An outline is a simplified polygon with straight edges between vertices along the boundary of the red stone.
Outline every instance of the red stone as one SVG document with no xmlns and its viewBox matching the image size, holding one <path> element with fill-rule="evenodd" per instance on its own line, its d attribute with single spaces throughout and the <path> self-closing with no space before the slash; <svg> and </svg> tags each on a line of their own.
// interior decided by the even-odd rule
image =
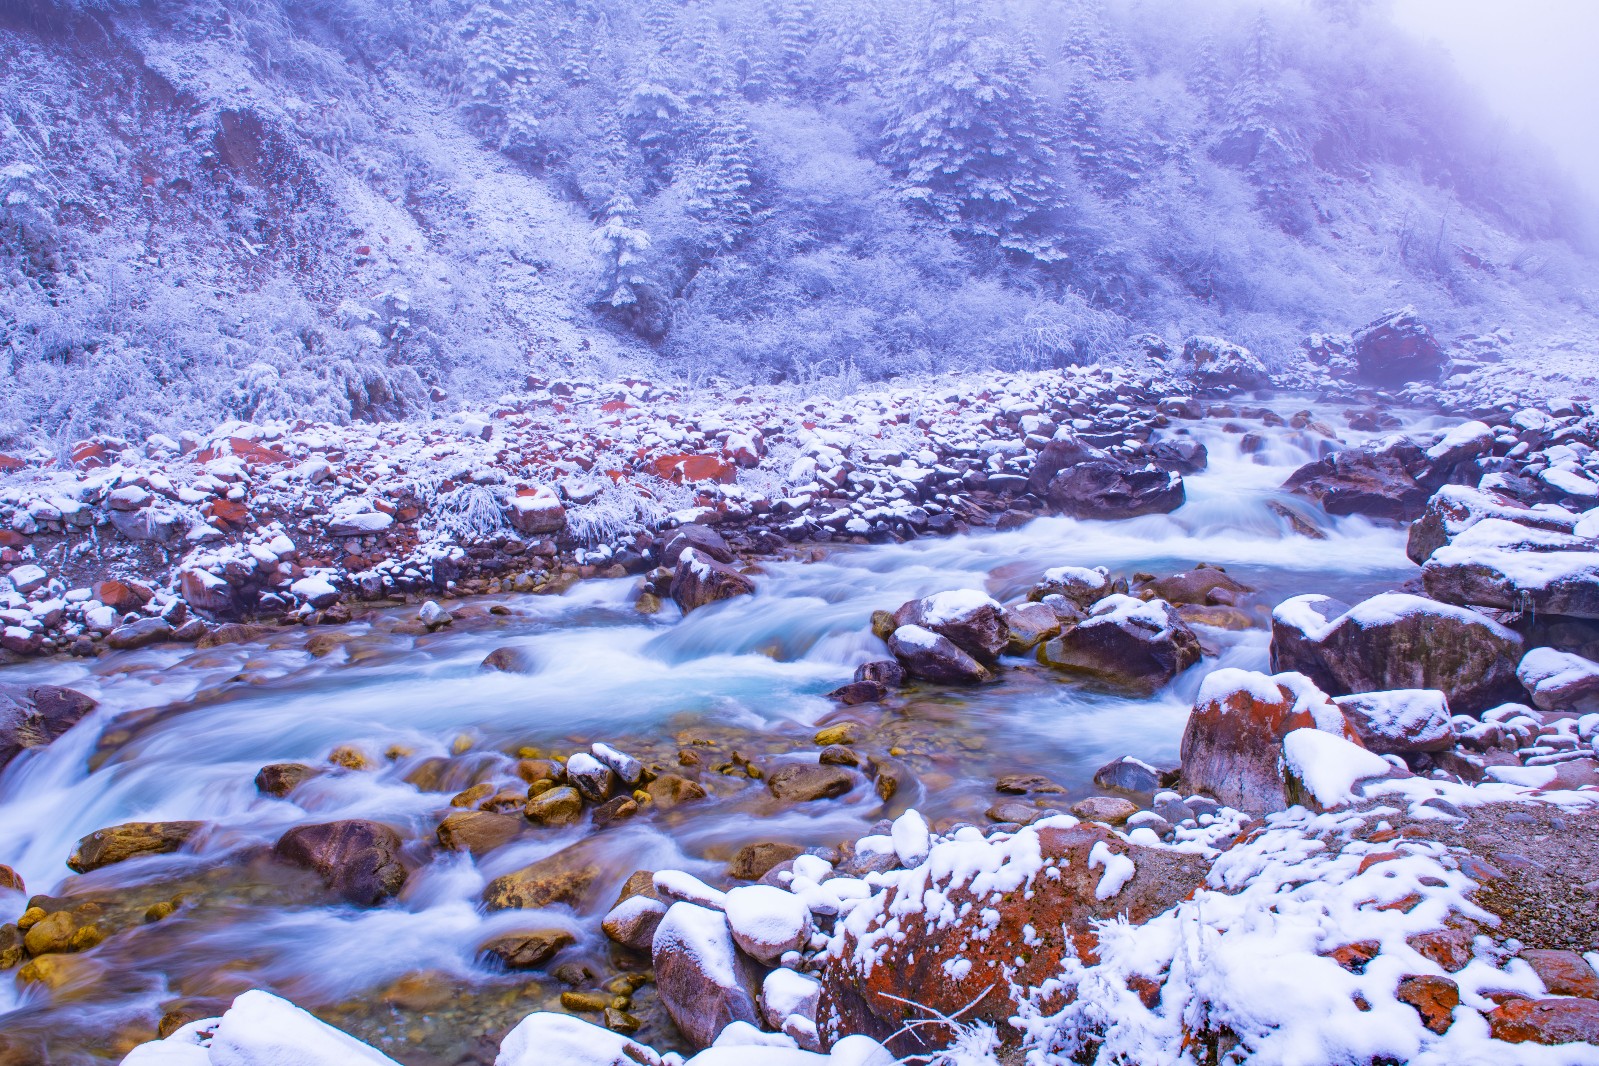
<svg viewBox="0 0 1599 1066">
<path fill-rule="evenodd" d="M 141 586 L 130 584 L 115 580 L 105 580 L 92 587 L 94 598 L 120 612 L 125 613 L 137 610 L 149 602 L 153 595 L 151 591 Z"/>
<path fill-rule="evenodd" d="M 196 461 L 203 464 L 225 455 L 232 455 L 241 459 L 246 466 L 261 465 L 274 465 L 291 461 L 289 456 L 244 438 L 231 437 L 226 441 L 212 448 L 204 450 L 196 454 Z"/>
<path fill-rule="evenodd" d="M 236 529 L 241 528 L 246 524 L 248 517 L 248 509 L 242 502 L 225 499 L 218 499 L 212 501 L 201 510 L 203 514 L 226 527 Z"/>
<path fill-rule="evenodd" d="M 1488 1014 L 1491 1035 L 1496 1039 L 1512 1043 L 1530 1042 L 1548 1045 L 1574 1042 L 1599 1043 L 1599 1001 L 1582 998 L 1552 998 L 1537 1000 L 1522 999 L 1505 1003 Z"/>
<path fill-rule="evenodd" d="M 1443 1034 L 1449 1029 L 1453 1021 L 1453 1012 L 1460 1002 L 1458 985 L 1448 978 L 1426 975 L 1408 975 L 1401 978 L 1396 993 L 1396 998 L 1417 1010 L 1425 1027 L 1437 1034 Z"/>
<path fill-rule="evenodd" d="M 681 454 L 658 457 L 651 465 L 657 476 L 680 484 L 690 481 L 713 480 L 725 484 L 732 483 L 736 476 L 736 469 L 730 464 L 714 456 Z"/>
<path fill-rule="evenodd" d="M 17 470 L 22 468 L 26 465 L 24 461 L 18 458 L 4 454 L 0 454 L 0 471 L 8 472 Z"/>
<path fill-rule="evenodd" d="M 105 458 L 106 450 L 103 445 L 89 441 L 85 441 L 75 446 L 71 456 L 74 464 L 87 469 L 105 465 Z"/>
<path fill-rule="evenodd" d="M 1419 953 L 1449 972 L 1457 972 L 1469 964 L 1472 958 L 1472 941 L 1477 931 L 1475 925 L 1461 923 L 1451 919 L 1444 928 L 1411 936 L 1407 940 L 1407 944 Z"/>
<path fill-rule="evenodd" d="M 1322 955 L 1332 959 L 1345 969 L 1357 973 L 1364 972 L 1365 965 L 1380 952 L 1380 941 L 1364 940 L 1342 945 Z"/>
<path fill-rule="evenodd" d="M 1551 995 L 1584 997 L 1599 1000 L 1599 976 L 1582 955 L 1570 950 L 1526 949 L 1520 954 L 1540 978 Z"/>
</svg>

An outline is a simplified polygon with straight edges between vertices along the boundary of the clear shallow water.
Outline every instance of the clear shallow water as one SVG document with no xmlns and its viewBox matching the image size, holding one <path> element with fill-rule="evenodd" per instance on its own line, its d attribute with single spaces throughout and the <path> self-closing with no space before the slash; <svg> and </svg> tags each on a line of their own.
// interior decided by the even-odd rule
<svg viewBox="0 0 1599 1066">
<path fill-rule="evenodd" d="M 739 845 L 761 839 L 833 844 L 912 804 L 934 817 L 981 819 L 999 773 L 1036 770 L 1085 795 L 1095 768 L 1124 753 L 1171 764 L 1199 677 L 1217 665 L 1265 667 L 1267 630 L 1201 631 L 1211 656 L 1149 700 L 1089 689 L 1021 659 L 995 684 L 972 690 L 913 689 L 884 707 L 845 712 L 867 726 L 866 751 L 897 747 L 916 780 L 886 805 L 866 786 L 839 800 L 782 809 L 758 782 L 706 773 L 711 800 L 604 830 L 533 831 L 479 860 L 427 848 L 451 795 L 479 779 L 506 779 L 519 747 L 566 753 L 605 739 L 671 770 L 678 748 L 709 740 L 708 763 L 737 751 L 765 765 L 814 757 L 814 727 L 840 716 L 824 695 L 885 650 L 869 633 L 870 612 L 946 588 L 985 588 L 1001 598 L 1021 596 L 1045 568 L 1068 564 L 1164 574 L 1211 562 L 1258 590 L 1255 618 L 1288 595 L 1316 591 L 1353 601 L 1412 577 L 1402 531 L 1356 519 L 1332 519 L 1275 488 L 1318 447 L 1310 433 L 1267 428 L 1267 449 L 1250 457 L 1214 422 L 1193 429 L 1210 449 L 1210 469 L 1187 478 L 1188 504 L 1173 514 L 1112 523 L 1046 518 L 1009 532 L 837 550 L 822 562 L 768 564 L 758 594 L 679 617 L 643 620 L 633 612 L 631 580 L 586 582 L 562 597 L 503 597 L 466 606 L 453 629 L 418 639 L 388 631 L 407 611 L 341 631 L 350 642 L 318 659 L 305 650 L 311 631 L 285 631 L 262 643 L 197 651 L 162 649 L 10 668 L 0 678 L 75 685 L 102 700 L 94 716 L 47 750 L 26 754 L 0 775 L 0 861 L 19 869 L 32 891 L 144 906 L 182 890 L 190 901 L 171 919 L 118 934 L 84 957 L 84 976 L 52 994 L 0 977 L 0 1032 L 46 1032 L 64 1062 L 91 1051 L 110 1056 L 153 1025 L 163 1001 L 265 986 L 284 993 L 379 1042 L 407 1063 L 456 1062 L 450 1051 L 550 1003 L 561 987 L 542 975 L 511 977 L 487 969 L 476 956 L 486 938 L 521 928 L 566 927 L 581 938 L 564 956 L 587 961 L 599 981 L 614 970 L 596 921 L 631 870 L 676 865 L 715 875 Z M 306 881 L 255 855 L 293 824 L 355 817 L 379 819 L 402 830 L 414 871 L 398 902 L 372 911 L 326 904 Z M 591 900 L 576 911 L 481 913 L 476 901 L 487 881 L 573 846 L 602 872 Z M 80 836 L 123 821 L 205 820 L 192 852 L 132 861 L 76 878 L 63 864 Z M 252 778 L 264 763 L 294 761 L 321 765 L 341 743 L 362 748 L 377 768 L 315 777 L 285 801 L 258 796 Z M 532 674 L 487 673 L 478 666 L 490 649 L 521 648 L 538 667 Z M 419 974 L 455 990 L 446 1006 L 404 983 Z M 1273 504 L 1288 508 L 1326 538 L 1302 537 Z M 0 915 L 13 919 L 25 900 L 0 894 Z"/>
</svg>

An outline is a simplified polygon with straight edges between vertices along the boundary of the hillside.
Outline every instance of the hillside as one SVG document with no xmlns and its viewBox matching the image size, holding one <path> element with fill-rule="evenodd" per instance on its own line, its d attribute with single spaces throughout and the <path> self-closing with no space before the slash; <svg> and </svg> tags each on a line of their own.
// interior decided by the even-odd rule
<svg viewBox="0 0 1599 1066">
<path fill-rule="evenodd" d="M 484 403 L 533 376 L 646 374 L 673 379 L 837 384 L 944 368 L 1035 368 L 1126 357 L 1139 334 L 1222 333 L 1284 366 L 1310 331 L 1346 331 L 1399 304 L 1416 304 L 1444 340 L 1477 333 L 1512 360 L 1588 344 L 1594 291 L 1589 210 L 1538 150 L 1497 129 L 1454 70 L 1357 2 L 1327 0 L 1302 8 L 1209 5 L 1204 16 L 1176 0 L 1046 5 L 872 0 L 646 2 L 397 0 L 23 0 L 0 8 L 0 336 L 13 386 L 0 393 L 0 446 L 65 446 L 98 432 L 138 437 L 194 416 L 386 421 Z"/>
</svg>

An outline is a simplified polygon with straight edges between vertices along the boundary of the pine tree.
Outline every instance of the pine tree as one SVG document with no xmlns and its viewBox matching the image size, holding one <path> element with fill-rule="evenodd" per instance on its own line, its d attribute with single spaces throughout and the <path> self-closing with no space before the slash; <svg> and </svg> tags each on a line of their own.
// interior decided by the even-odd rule
<svg viewBox="0 0 1599 1066">
<path fill-rule="evenodd" d="M 777 34 L 777 66 L 785 81 L 792 86 L 800 83 L 803 72 L 809 62 L 816 38 L 816 11 L 812 0 L 770 0 L 768 5 Z"/>
<path fill-rule="evenodd" d="M 682 131 L 686 106 L 682 97 L 667 84 L 661 64 L 653 61 L 628 95 L 622 110 L 624 131 L 638 151 L 654 184 L 664 184 L 669 177 L 676 147 Z"/>
<path fill-rule="evenodd" d="M 885 127 L 884 159 L 899 174 L 904 195 L 927 208 L 958 234 L 984 239 L 1047 262 L 1065 257 L 1050 229 L 1039 217 L 1052 206 L 1056 188 L 1051 173 L 1055 152 L 1047 115 L 1031 84 L 1033 70 L 1017 60 L 1017 52 L 994 19 L 982 16 L 960 0 L 943 0 L 919 48 L 900 71 L 893 98 L 901 102 Z"/>
<path fill-rule="evenodd" d="M 714 252 L 732 248 L 753 222 L 754 213 L 751 198 L 753 183 L 753 141 L 747 126 L 738 118 L 724 115 L 717 118 L 706 136 L 704 155 L 693 171 L 688 211 L 701 225 L 708 245 Z"/>
<path fill-rule="evenodd" d="M 1206 115 L 1214 117 L 1219 112 L 1228 94 L 1228 79 L 1223 69 L 1215 34 L 1205 34 L 1200 40 L 1185 79 L 1187 88 L 1202 103 Z"/>
<path fill-rule="evenodd" d="M 1273 26 L 1264 9 L 1259 15 L 1245 51 L 1242 73 L 1225 103 L 1223 126 L 1219 138 L 1217 156 L 1224 161 L 1243 168 L 1256 186 L 1261 207 L 1284 228 L 1296 231 L 1305 225 L 1306 172 L 1310 164 L 1309 151 L 1286 108 L 1281 85 L 1283 69 Z"/>
<path fill-rule="evenodd" d="M 1098 80 L 1127 80 L 1134 76 L 1134 67 L 1127 50 L 1112 29 L 1102 0 L 1076 0 L 1061 51 L 1062 56 L 1082 75 Z"/>
<path fill-rule="evenodd" d="M 501 148 L 531 155 L 540 151 L 540 119 L 548 93 L 549 63 L 540 41 L 543 30 L 538 12 L 526 8 L 506 9 L 491 3 L 477 3 L 468 11 L 458 34 L 463 58 L 459 84 L 467 99 L 467 112 L 489 132 L 499 137 Z"/>
<path fill-rule="evenodd" d="M 598 225 L 591 237 L 591 246 L 601 262 L 602 274 L 597 303 L 616 310 L 625 310 L 637 306 L 650 283 L 645 268 L 651 243 L 648 233 L 642 228 L 634 201 L 626 192 L 617 192 L 610 199 L 601 213 Z"/>
</svg>

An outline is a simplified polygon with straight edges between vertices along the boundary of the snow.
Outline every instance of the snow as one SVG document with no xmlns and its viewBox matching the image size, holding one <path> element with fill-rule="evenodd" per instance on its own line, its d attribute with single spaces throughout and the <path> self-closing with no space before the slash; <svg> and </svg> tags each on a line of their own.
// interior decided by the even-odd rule
<svg viewBox="0 0 1599 1066">
<path fill-rule="evenodd" d="M 1457 450 L 1467 450 L 1473 453 L 1484 451 L 1491 447 L 1494 439 L 1493 431 L 1485 422 L 1472 420 L 1450 428 L 1437 443 L 1427 450 L 1427 456 L 1435 461 Z"/>
<path fill-rule="evenodd" d="M 920 625 L 911 624 L 898 627 L 893 634 L 895 641 L 906 646 L 928 650 L 937 648 L 943 639 L 936 633 Z"/>
<path fill-rule="evenodd" d="M 810 912 L 801 901 L 789 892 L 769 885 L 753 885 L 729 889 L 724 899 L 724 913 L 735 942 L 747 953 L 763 963 L 772 963 L 786 951 L 798 949 L 808 941 L 811 925 Z"/>
<path fill-rule="evenodd" d="M 967 589 L 939 592 L 922 600 L 922 617 L 926 627 L 930 628 L 960 621 L 985 608 L 1002 610 L 1001 605 L 986 593 L 976 590 Z"/>
<path fill-rule="evenodd" d="M 189 1024 L 165 1040 L 143 1044 L 122 1061 L 139 1066 L 304 1066 L 354 1066 L 364 1063 L 374 1066 L 399 1066 L 375 1049 L 326 1024 L 287 1001 L 263 991 L 253 990 L 240 994 L 219 1020 Z"/>
<path fill-rule="evenodd" d="M 765 1019 L 775 1029 L 780 1029 L 787 1017 L 797 1014 L 813 1021 L 822 990 L 822 984 L 814 978 L 780 966 L 769 972 L 763 981 L 761 993 L 761 1004 Z"/>
<path fill-rule="evenodd" d="M 1577 655 L 1546 647 L 1530 650 L 1522 659 L 1517 669 L 1518 680 L 1531 694 L 1535 704 L 1544 709 L 1555 709 L 1557 700 L 1563 691 L 1576 690 L 1577 699 L 1599 697 L 1599 664 Z"/>
<path fill-rule="evenodd" d="M 905 867 L 913 867 L 920 864 L 927 856 L 931 840 L 929 827 L 925 819 L 914 809 L 908 811 L 894 821 L 891 833 L 894 850 L 900 861 Z"/>
<path fill-rule="evenodd" d="M 1257 703 L 1274 704 L 1282 700 L 1283 696 L 1278 684 L 1272 677 L 1260 672 L 1237 668 L 1225 667 L 1212 670 L 1202 680 L 1196 699 L 1196 705 L 1225 703 L 1228 697 L 1236 693 L 1246 693 Z"/>
<path fill-rule="evenodd" d="M 689 873 L 676 870 L 657 871 L 653 879 L 654 886 L 661 893 L 675 900 L 687 901 L 702 907 L 717 911 L 724 910 L 727 894 L 711 886 Z"/>
<path fill-rule="evenodd" d="M 1090 852 L 1088 863 L 1090 869 L 1105 868 L 1095 890 L 1095 898 L 1101 901 L 1116 896 L 1136 872 L 1135 864 L 1127 855 L 1113 852 L 1103 840 L 1095 843 Z"/>
<path fill-rule="evenodd" d="M 1363 601 L 1351 608 L 1338 622 L 1347 620 L 1365 629 L 1394 624 L 1414 615 L 1448 618 L 1472 626 L 1485 627 L 1501 640 L 1512 641 L 1518 639 L 1514 631 L 1469 609 L 1406 593 L 1383 593 Z M 1476 525 L 1461 536 L 1465 537 L 1497 520 L 1489 519 Z M 1441 554 L 1452 549 L 1447 546 L 1436 551 L 1429 563 L 1436 562 Z"/>
<path fill-rule="evenodd" d="M 667 953 L 684 955 L 692 959 L 699 970 L 714 985 L 724 988 L 735 988 L 739 982 L 737 952 L 727 920 L 721 912 L 687 902 L 676 902 L 669 907 L 654 935 L 652 951 L 655 956 Z"/>
<path fill-rule="evenodd" d="M 494 1066 L 650 1066 L 661 1061 L 658 1057 L 644 1052 L 640 1046 L 622 1035 L 565 1014 L 538 1012 L 529 1015 L 514 1027 L 501 1044 Z"/>
<path fill-rule="evenodd" d="M 1304 784 L 1322 808 L 1331 808 L 1353 801 L 1355 785 L 1362 780 L 1386 776 L 1393 772 L 1393 766 L 1381 757 L 1341 737 L 1320 729 L 1303 728 L 1290 731 L 1283 739 L 1283 757 L 1286 768 Z"/>
</svg>

